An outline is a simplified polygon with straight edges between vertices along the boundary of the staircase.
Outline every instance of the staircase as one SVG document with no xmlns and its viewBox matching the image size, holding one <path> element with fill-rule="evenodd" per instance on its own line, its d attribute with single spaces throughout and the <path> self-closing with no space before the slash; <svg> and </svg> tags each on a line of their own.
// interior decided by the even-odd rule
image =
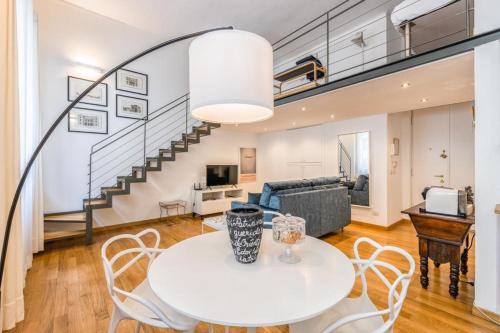
<svg viewBox="0 0 500 333">
<path fill-rule="evenodd" d="M 186 94 L 149 114 L 146 119 L 140 119 L 92 146 L 89 158 L 88 191 L 85 195 L 82 210 L 76 211 L 46 214 L 44 219 L 45 223 L 55 225 L 59 227 L 45 233 L 45 241 L 49 242 L 68 238 L 85 237 L 87 245 L 92 242 L 92 211 L 96 209 L 111 208 L 113 204 L 112 196 L 129 195 L 132 183 L 146 183 L 148 172 L 157 172 L 162 171 L 162 162 L 175 162 L 177 154 L 188 152 L 190 145 L 201 143 L 201 137 L 211 135 L 213 129 L 219 128 L 221 124 L 202 122 L 190 117 L 188 109 L 189 96 Z M 68 224 L 81 224 L 85 229 L 73 230 L 65 230 Z M 128 169 L 129 173 L 124 175 Z"/>
<path fill-rule="evenodd" d="M 352 159 L 348 151 L 342 142 L 339 139 L 338 144 L 338 159 L 339 173 L 339 177 L 343 182 L 347 182 L 351 181 L 352 177 Z"/>
</svg>

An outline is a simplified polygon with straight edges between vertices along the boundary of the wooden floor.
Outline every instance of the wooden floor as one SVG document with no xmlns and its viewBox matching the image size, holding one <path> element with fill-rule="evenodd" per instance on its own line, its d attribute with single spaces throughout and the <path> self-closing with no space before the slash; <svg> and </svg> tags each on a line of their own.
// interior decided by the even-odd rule
<svg viewBox="0 0 500 333">
<path fill-rule="evenodd" d="M 106 332 L 112 306 L 105 284 L 100 257 L 100 248 L 103 242 L 112 235 L 128 232 L 135 233 L 147 226 L 134 226 L 96 235 L 94 244 L 86 247 L 81 240 L 65 241 L 58 244 L 53 244 L 44 252 L 35 256 L 32 269 L 28 273 L 25 294 L 25 320 L 10 332 L 20 333 L 69 332 Z M 429 272 L 430 282 L 428 290 L 421 289 L 419 282 L 418 264 L 417 271 L 412 281 L 406 301 L 395 327 L 395 332 L 499 332 L 499 328 L 493 324 L 470 314 L 474 297 L 474 288 L 466 283 L 459 283 L 460 294 L 455 301 L 448 294 L 448 265 L 441 265 L 439 270 L 430 265 Z M 417 262 L 417 240 L 411 223 L 400 223 L 389 231 L 359 224 L 352 224 L 344 229 L 342 233 L 329 235 L 323 239 L 339 248 L 351 258 L 353 254 L 352 247 L 355 240 L 362 236 L 368 236 L 383 244 L 391 244 L 405 249 L 411 253 Z M 183 217 L 175 218 L 168 223 L 154 223 L 150 225 L 158 229 L 162 236 L 161 247 L 167 247 L 201 232 L 200 220 Z M 378 306 L 386 305 L 386 296 L 381 284 L 370 278 L 370 295 Z M 288 332 L 287 326 L 269 328 L 258 328 L 259 333 L 269 333 Z M 134 332 L 134 323 L 129 321 L 123 321 L 117 332 Z M 472 251 L 469 261 L 469 278 L 474 277 L 474 254 Z M 171 330 L 162 330 L 146 327 L 142 332 L 175 332 Z M 207 325 L 202 322 L 195 332 L 207 332 Z M 402 269 L 402 261 L 389 257 L 385 259 L 393 262 Z M 134 275 L 128 282 L 137 283 L 140 277 Z M 240 328 L 231 328 L 232 333 L 246 331 Z M 216 327 L 216 332 L 223 332 L 222 327 Z M 359 290 L 358 283 L 354 290 Z"/>
</svg>

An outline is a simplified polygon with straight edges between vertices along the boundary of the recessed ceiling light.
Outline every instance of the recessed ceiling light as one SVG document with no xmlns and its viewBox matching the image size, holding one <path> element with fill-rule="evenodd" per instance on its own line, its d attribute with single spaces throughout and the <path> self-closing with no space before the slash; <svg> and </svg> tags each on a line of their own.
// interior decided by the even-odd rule
<svg viewBox="0 0 500 333">
<path fill-rule="evenodd" d="M 423 103 L 427 103 L 428 102 L 428 98 L 425 98 L 425 97 L 421 99 L 422 104 Z"/>
<path fill-rule="evenodd" d="M 410 87 L 410 83 L 408 82 L 403 82 L 401 85 L 402 88 L 406 88 Z"/>
<path fill-rule="evenodd" d="M 264 128 L 264 131 L 268 131 L 268 128 Z"/>
<path fill-rule="evenodd" d="M 296 124 L 296 122 L 292 122 L 292 126 L 295 126 Z"/>
<path fill-rule="evenodd" d="M 301 110 L 302 111 L 306 111 L 307 110 L 306 107 L 302 107 Z"/>
<path fill-rule="evenodd" d="M 332 119 L 336 118 L 335 117 L 334 114 L 331 114 L 330 117 Z"/>
</svg>

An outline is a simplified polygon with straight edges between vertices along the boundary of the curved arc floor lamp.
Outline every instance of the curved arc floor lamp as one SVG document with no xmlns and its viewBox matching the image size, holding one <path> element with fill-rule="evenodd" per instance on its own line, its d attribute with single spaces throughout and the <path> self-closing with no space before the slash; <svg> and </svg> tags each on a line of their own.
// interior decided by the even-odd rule
<svg viewBox="0 0 500 333">
<path fill-rule="evenodd" d="M 9 239 L 14 216 L 21 192 L 32 166 L 46 142 L 59 124 L 74 106 L 88 93 L 100 84 L 104 80 L 126 65 L 146 55 L 164 47 L 178 42 L 196 37 L 212 32 L 222 30 L 231 30 L 234 28 L 230 26 L 205 30 L 189 34 L 166 41 L 156 45 L 136 55 L 121 63 L 104 74 L 80 94 L 74 101 L 70 103 L 54 122 L 42 138 L 34 151 L 25 168 L 19 181 L 13 198 L 11 204 L 6 225 L 2 248 L 2 252 L 0 262 L 0 298 L 1 296 L 1 288 L 3 281 L 3 276 Z"/>
</svg>

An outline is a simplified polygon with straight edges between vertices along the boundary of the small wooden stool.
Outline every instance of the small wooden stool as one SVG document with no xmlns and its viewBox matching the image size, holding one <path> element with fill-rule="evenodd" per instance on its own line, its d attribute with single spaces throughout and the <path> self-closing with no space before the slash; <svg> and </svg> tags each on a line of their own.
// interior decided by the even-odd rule
<svg viewBox="0 0 500 333">
<path fill-rule="evenodd" d="M 177 211 L 177 215 L 179 215 L 179 208 L 183 208 L 183 214 L 185 214 L 186 202 L 182 200 L 177 200 L 173 201 L 161 201 L 159 202 L 160 214 L 159 221 L 161 221 L 163 209 L 165 209 L 167 218 L 169 215 L 169 210 L 172 209 L 176 209 Z"/>
</svg>

